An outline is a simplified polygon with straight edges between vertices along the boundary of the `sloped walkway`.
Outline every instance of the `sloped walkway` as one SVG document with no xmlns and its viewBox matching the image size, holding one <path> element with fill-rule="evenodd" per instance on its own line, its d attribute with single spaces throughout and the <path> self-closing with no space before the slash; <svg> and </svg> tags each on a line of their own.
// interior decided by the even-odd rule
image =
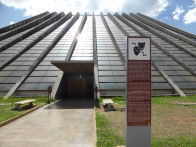
<svg viewBox="0 0 196 147">
<path fill-rule="evenodd" d="M 6 126 L 0 128 L 0 147 L 60 147 L 94 147 L 95 136 L 94 123 L 95 125 L 94 118 L 94 106 L 93 101 L 85 100 L 79 100 L 75 101 L 71 100 L 60 100 L 60 101 L 50 106 L 46 106 Z"/>
</svg>

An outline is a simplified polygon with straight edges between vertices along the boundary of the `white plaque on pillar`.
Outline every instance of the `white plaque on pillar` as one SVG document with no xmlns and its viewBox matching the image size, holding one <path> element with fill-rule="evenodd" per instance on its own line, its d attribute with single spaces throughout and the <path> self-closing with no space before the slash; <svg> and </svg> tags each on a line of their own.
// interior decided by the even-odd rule
<svg viewBox="0 0 196 147">
<path fill-rule="evenodd" d="M 148 38 L 130 38 L 132 39 L 128 39 L 128 48 L 129 46 L 128 50 L 130 51 L 128 51 L 129 55 L 128 56 L 128 60 L 150 60 L 150 39 Z"/>
</svg>

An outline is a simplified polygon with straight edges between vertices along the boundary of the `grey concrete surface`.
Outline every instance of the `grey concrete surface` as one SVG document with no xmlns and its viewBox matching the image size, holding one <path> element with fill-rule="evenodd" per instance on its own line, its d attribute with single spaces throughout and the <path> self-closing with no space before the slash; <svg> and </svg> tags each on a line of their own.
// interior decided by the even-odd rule
<svg viewBox="0 0 196 147">
<path fill-rule="evenodd" d="M 0 129 L 0 147 L 93 147 L 95 143 L 94 144 L 95 139 L 94 118 L 94 110 L 93 97 L 92 100 L 76 100 L 75 102 L 72 100 L 61 100 L 54 104 L 50 106 L 46 106 L 24 117 L 1 128 Z"/>
<path fill-rule="evenodd" d="M 126 144 L 127 142 L 127 147 L 151 147 L 151 126 L 127 126 L 127 139 Z"/>
</svg>

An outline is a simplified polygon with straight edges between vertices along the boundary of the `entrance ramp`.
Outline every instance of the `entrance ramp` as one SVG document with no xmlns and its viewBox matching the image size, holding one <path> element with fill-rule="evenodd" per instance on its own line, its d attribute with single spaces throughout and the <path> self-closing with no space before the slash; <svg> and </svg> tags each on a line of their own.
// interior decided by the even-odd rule
<svg viewBox="0 0 196 147">
<path fill-rule="evenodd" d="M 94 107 L 93 100 L 78 99 L 73 101 L 73 99 L 67 99 L 65 100 L 60 100 L 54 104 L 39 109 L 39 110 L 35 111 L 28 115 L 5 126 L 0 129 L 0 147 L 13 147 L 17 146 L 22 147 L 82 147 L 95 147 L 95 124 Z"/>
</svg>

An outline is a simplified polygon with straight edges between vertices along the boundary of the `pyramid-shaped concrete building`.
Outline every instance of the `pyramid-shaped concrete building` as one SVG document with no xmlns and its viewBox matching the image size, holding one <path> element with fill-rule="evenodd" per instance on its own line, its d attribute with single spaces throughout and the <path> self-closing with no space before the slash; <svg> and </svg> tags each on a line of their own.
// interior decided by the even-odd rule
<svg viewBox="0 0 196 147">
<path fill-rule="evenodd" d="M 126 48 L 127 36 L 150 36 L 152 40 L 152 54 L 151 52 L 152 62 L 151 70 L 152 76 L 152 95 L 177 95 L 196 94 L 196 35 L 184 31 L 141 14 L 126 13 L 120 14 L 116 13 L 113 15 L 109 13 L 106 15 L 101 14 L 99 15 L 76 14 L 52 13 L 46 12 L 30 18 L 0 29 L 0 95 L 5 97 L 14 96 L 46 96 L 48 86 L 52 85 L 52 96 L 60 97 L 73 96 L 85 96 L 93 93 L 95 87 L 97 87 L 99 96 L 121 96 L 125 95 L 126 85 Z"/>
</svg>

